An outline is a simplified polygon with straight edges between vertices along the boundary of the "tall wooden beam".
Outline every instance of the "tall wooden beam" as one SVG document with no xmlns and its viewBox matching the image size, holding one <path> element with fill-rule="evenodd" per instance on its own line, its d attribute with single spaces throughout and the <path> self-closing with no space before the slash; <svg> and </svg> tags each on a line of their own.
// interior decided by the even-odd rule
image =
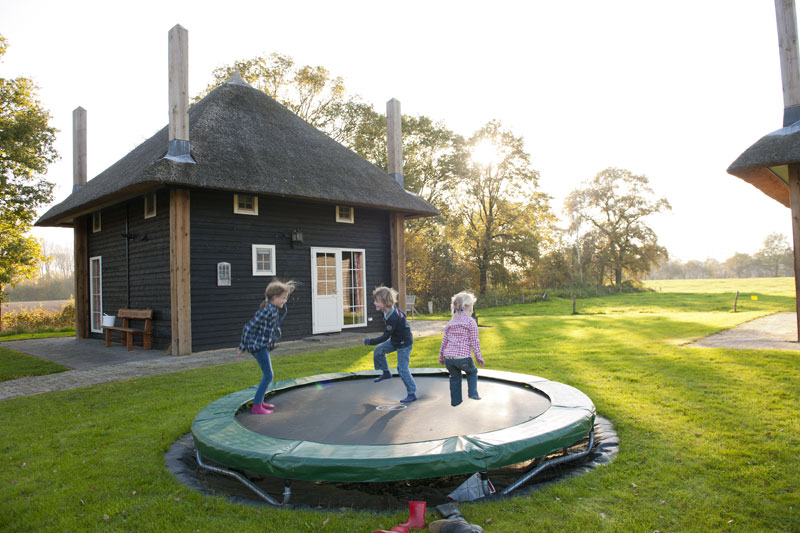
<svg viewBox="0 0 800 533">
<path fill-rule="evenodd" d="M 391 213 L 390 217 L 391 253 L 391 282 L 393 287 L 398 293 L 398 307 L 405 312 L 406 302 L 405 238 L 404 215 L 399 213 Z M 404 186 L 402 151 L 402 135 L 400 102 L 393 98 L 387 102 L 387 144 L 388 172 L 400 185 Z"/>
<path fill-rule="evenodd" d="M 192 353 L 191 306 L 190 223 L 190 194 L 188 189 L 171 189 L 170 194 L 170 287 L 171 313 L 171 354 L 176 355 L 187 355 Z"/>
<path fill-rule="evenodd" d="M 784 106 L 784 116 L 783 127 L 788 126 L 800 119 L 800 64 L 798 53 L 796 12 L 794 0 L 775 0 L 776 15 L 777 23 Z"/>
<path fill-rule="evenodd" d="M 794 254 L 794 267 L 795 277 L 796 299 L 797 333 L 797 339 L 800 343 L 800 274 L 800 239 L 800 165 L 796 164 L 790 164 L 788 168 L 792 221 L 793 246 Z"/>
<path fill-rule="evenodd" d="M 797 20 L 794 0 L 775 0 L 775 4 L 778 35 L 784 104 L 784 113 L 783 122 L 784 128 L 800 120 L 800 63 L 798 55 L 798 43 Z M 800 343 L 800 166 L 796 164 L 788 164 L 789 173 L 790 205 L 792 221 L 795 283 L 796 291 L 797 337 Z"/>
<path fill-rule="evenodd" d="M 86 184 L 87 180 L 87 111 L 81 107 L 77 107 L 73 112 L 73 191 L 79 189 Z"/>
<path fill-rule="evenodd" d="M 402 186 L 404 186 L 402 151 L 402 134 L 401 119 L 400 102 L 393 98 L 387 102 L 387 141 L 388 173 Z"/>
<path fill-rule="evenodd" d="M 74 246 L 74 290 L 76 338 L 89 338 L 89 294 L 88 285 L 89 281 L 88 264 L 88 249 L 87 245 L 88 233 L 88 221 L 86 217 L 78 217 L 73 220 Z"/>
<path fill-rule="evenodd" d="M 398 308 L 405 312 L 406 302 L 406 276 L 405 251 L 404 215 L 400 213 L 390 213 L 391 269 L 391 280 L 392 286 L 398 293 Z"/>
<path fill-rule="evenodd" d="M 74 290 L 75 312 L 75 326 L 77 338 L 88 338 L 89 334 L 90 313 L 89 300 L 88 245 L 88 222 L 86 217 L 75 217 L 73 221 L 74 247 Z M 87 111 L 80 106 L 73 110 L 73 193 L 83 187 L 87 182 Z"/>
<path fill-rule="evenodd" d="M 189 140 L 188 95 L 188 31 L 180 25 L 176 25 L 168 32 L 168 63 L 169 73 L 168 77 L 169 89 L 169 126 L 168 130 L 169 140 Z"/>
</svg>

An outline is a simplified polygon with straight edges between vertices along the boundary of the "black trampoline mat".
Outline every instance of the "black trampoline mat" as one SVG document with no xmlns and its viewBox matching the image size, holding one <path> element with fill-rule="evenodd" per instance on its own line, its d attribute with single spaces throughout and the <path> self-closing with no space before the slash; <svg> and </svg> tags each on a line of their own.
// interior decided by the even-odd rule
<svg viewBox="0 0 800 533">
<path fill-rule="evenodd" d="M 551 400 L 543 393 L 522 385 L 488 379 L 478 379 L 478 390 L 481 400 L 472 400 L 467 397 L 466 379 L 462 380 L 463 402 L 455 408 L 450 405 L 449 379 L 446 374 L 439 376 L 414 376 L 417 387 L 417 401 L 405 405 L 399 402 L 407 393 L 399 376 L 375 384 L 371 378 L 355 378 L 309 385 L 288 389 L 267 397 L 266 401 L 276 405 L 273 415 L 252 415 L 248 407 L 235 415 L 238 422 L 253 432 L 276 438 L 332 444 L 386 445 L 434 440 L 463 435 L 473 435 L 506 428 L 520 424 L 540 415 L 549 409 Z"/>
</svg>

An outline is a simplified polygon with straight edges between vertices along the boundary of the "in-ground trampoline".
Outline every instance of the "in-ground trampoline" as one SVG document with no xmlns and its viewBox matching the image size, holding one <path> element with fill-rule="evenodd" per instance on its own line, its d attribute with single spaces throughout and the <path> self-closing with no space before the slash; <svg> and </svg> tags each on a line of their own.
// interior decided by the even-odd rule
<svg viewBox="0 0 800 533">
<path fill-rule="evenodd" d="M 450 406 L 449 377 L 445 369 L 411 369 L 417 383 L 417 401 L 401 405 L 406 390 L 398 377 L 374 384 L 375 371 L 326 374 L 273 382 L 267 392 L 267 401 L 277 406 L 273 415 L 251 415 L 248 408 L 256 387 L 235 392 L 208 405 L 196 416 L 191 428 L 200 467 L 238 478 L 271 504 L 281 504 L 250 484 L 242 472 L 286 479 L 283 503 L 288 503 L 291 479 L 325 482 L 389 482 L 484 472 L 546 456 L 589 437 L 591 451 L 595 408 L 590 399 L 578 389 L 536 376 L 489 370 L 480 370 L 478 387 L 482 400 L 467 399 L 456 408 Z M 502 492 L 508 493 L 534 474 L 529 473 Z M 203 463 L 209 459 L 220 466 Z"/>
</svg>

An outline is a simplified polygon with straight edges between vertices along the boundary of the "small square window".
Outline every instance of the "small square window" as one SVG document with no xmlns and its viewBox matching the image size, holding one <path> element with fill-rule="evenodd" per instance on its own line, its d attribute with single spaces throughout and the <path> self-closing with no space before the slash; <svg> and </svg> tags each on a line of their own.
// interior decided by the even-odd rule
<svg viewBox="0 0 800 533">
<path fill-rule="evenodd" d="M 253 276 L 271 276 L 276 274 L 275 269 L 275 245 L 252 244 L 252 266 Z"/>
<path fill-rule="evenodd" d="M 97 211 L 92 213 L 92 231 L 93 233 L 100 232 L 101 230 L 101 212 Z"/>
<path fill-rule="evenodd" d="M 151 193 L 144 196 L 144 219 L 155 217 L 157 213 L 156 202 L 156 193 Z"/>
<path fill-rule="evenodd" d="M 234 194 L 234 213 L 252 215 L 258 215 L 258 197 L 254 195 L 248 195 Z"/>
<path fill-rule="evenodd" d="M 354 223 L 353 207 L 336 206 L 336 222 L 347 223 Z"/>
</svg>

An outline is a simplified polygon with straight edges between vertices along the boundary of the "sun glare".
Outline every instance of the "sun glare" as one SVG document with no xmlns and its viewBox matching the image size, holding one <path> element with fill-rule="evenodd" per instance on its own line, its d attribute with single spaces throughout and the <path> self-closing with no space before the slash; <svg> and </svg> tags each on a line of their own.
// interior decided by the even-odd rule
<svg viewBox="0 0 800 533">
<path fill-rule="evenodd" d="M 475 145 L 471 153 L 471 159 L 477 163 L 484 166 L 489 166 L 497 163 L 500 159 L 500 155 L 497 148 L 494 143 L 487 139 L 484 139 Z"/>
</svg>

